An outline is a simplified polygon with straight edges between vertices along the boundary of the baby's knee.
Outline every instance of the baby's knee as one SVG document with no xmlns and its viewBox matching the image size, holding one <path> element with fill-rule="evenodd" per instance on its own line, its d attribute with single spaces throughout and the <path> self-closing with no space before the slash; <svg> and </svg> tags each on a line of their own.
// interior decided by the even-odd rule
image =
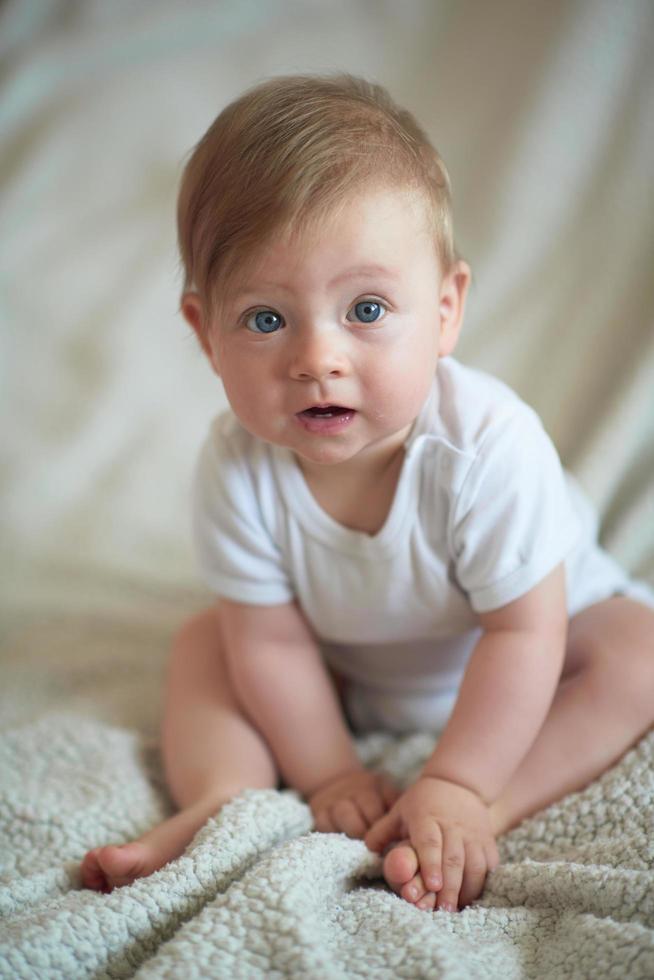
<svg viewBox="0 0 654 980">
<path fill-rule="evenodd" d="M 625 639 L 622 643 L 614 641 L 603 657 L 597 659 L 594 669 L 590 670 L 590 682 L 594 685 L 597 696 L 607 699 L 615 707 L 621 705 L 626 721 L 631 724 L 638 723 L 641 729 L 654 723 L 654 703 L 651 692 L 654 688 L 654 651 L 649 643 L 629 644 Z"/>
<path fill-rule="evenodd" d="M 623 673 L 626 669 L 631 675 L 630 691 L 628 700 L 632 706 L 639 710 L 641 719 L 648 727 L 654 723 L 654 700 L 651 695 L 654 689 L 654 615 L 652 624 L 653 632 L 648 641 L 644 642 L 634 650 L 631 659 L 631 666 L 623 665 Z"/>
</svg>

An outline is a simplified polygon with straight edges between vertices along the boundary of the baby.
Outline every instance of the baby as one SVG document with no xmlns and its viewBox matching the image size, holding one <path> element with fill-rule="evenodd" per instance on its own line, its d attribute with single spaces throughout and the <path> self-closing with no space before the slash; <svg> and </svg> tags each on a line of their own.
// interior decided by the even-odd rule
<svg viewBox="0 0 654 980">
<path fill-rule="evenodd" d="M 382 87 L 350 75 L 277 77 L 255 86 L 222 111 L 193 152 L 184 172 L 178 210 L 179 239 L 186 279 L 180 306 L 227 395 L 231 410 L 214 419 L 198 459 L 193 494 L 194 532 L 199 561 L 217 602 L 183 626 L 174 644 L 168 675 L 162 744 L 167 780 L 179 812 L 132 843 L 95 848 L 83 859 L 83 884 L 105 892 L 144 876 L 180 855 L 205 821 L 245 788 L 289 786 L 307 799 L 319 832 L 344 832 L 384 854 L 384 875 L 391 889 L 420 908 L 456 911 L 481 895 L 487 873 L 499 864 L 496 838 L 528 815 L 595 779 L 644 734 L 654 721 L 654 593 L 645 583 L 631 580 L 597 544 L 597 519 L 578 485 L 565 471 L 536 414 L 503 383 L 454 360 L 471 272 L 454 249 L 449 182 L 442 160 L 412 115 L 396 105 Z M 414 783 L 401 793 L 384 774 L 362 767 L 352 735 L 372 730 L 438 732 L 437 746 Z"/>
</svg>

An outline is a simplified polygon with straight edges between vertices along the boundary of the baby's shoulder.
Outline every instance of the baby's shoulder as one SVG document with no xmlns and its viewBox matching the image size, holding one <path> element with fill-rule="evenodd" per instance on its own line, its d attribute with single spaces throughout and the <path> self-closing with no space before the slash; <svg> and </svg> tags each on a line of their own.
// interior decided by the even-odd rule
<svg viewBox="0 0 654 980">
<path fill-rule="evenodd" d="M 439 487 L 443 498 L 438 500 L 444 514 L 453 506 L 466 487 L 468 491 L 489 480 L 498 486 L 519 479 L 524 468 L 531 466 L 534 455 L 556 453 L 537 413 L 506 384 L 484 371 L 466 366 L 450 357 L 439 361 L 432 397 L 421 417 L 413 451 L 418 458 L 423 486 Z"/>
<path fill-rule="evenodd" d="M 198 454 L 196 471 L 198 480 L 215 486 L 221 485 L 227 493 L 240 497 L 255 490 L 262 480 L 270 480 L 270 461 L 266 443 L 259 439 L 242 426 L 230 408 L 212 418 Z"/>
<path fill-rule="evenodd" d="M 205 449 L 209 448 L 212 454 L 226 464 L 228 462 L 250 464 L 265 456 L 265 444 L 243 427 L 231 409 L 226 409 L 211 420 L 204 443 Z"/>
<path fill-rule="evenodd" d="M 434 430 L 462 455 L 471 460 L 483 452 L 491 451 L 496 440 L 509 430 L 542 428 L 542 424 L 536 412 L 514 391 L 503 381 L 480 369 L 469 367 L 449 357 L 439 361 L 437 369 L 438 407 Z"/>
</svg>

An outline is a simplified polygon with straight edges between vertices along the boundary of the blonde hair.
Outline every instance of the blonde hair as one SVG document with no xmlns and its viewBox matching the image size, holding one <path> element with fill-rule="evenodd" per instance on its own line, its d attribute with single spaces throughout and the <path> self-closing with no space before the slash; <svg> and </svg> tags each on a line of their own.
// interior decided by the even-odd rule
<svg viewBox="0 0 654 980">
<path fill-rule="evenodd" d="M 177 211 L 179 249 L 184 270 L 184 290 L 196 289 L 209 311 L 230 277 L 253 258 L 273 232 L 299 234 L 318 227 L 321 219 L 339 208 L 360 189 L 383 186 L 420 192 L 426 206 L 426 217 L 443 270 L 448 271 L 456 259 L 452 229 L 450 181 L 443 161 L 412 114 L 395 104 L 382 85 L 345 73 L 326 75 L 292 75 L 275 77 L 253 87 L 223 109 L 192 152 L 183 172 Z"/>
</svg>

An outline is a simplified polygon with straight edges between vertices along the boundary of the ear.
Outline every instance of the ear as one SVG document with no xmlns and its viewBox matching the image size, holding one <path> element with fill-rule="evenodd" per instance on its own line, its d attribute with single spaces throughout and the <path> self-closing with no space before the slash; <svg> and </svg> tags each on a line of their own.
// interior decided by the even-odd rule
<svg viewBox="0 0 654 980">
<path fill-rule="evenodd" d="M 183 294 L 180 305 L 180 309 L 184 317 L 195 333 L 196 337 L 215 372 L 219 375 L 218 361 L 214 347 L 210 342 L 209 327 L 200 296 L 196 292 L 188 291 Z"/>
<path fill-rule="evenodd" d="M 441 282 L 439 306 L 440 326 L 439 357 L 444 357 L 452 353 L 457 343 L 463 321 L 466 299 L 471 278 L 471 271 L 469 265 L 462 260 L 457 260 Z"/>
</svg>

